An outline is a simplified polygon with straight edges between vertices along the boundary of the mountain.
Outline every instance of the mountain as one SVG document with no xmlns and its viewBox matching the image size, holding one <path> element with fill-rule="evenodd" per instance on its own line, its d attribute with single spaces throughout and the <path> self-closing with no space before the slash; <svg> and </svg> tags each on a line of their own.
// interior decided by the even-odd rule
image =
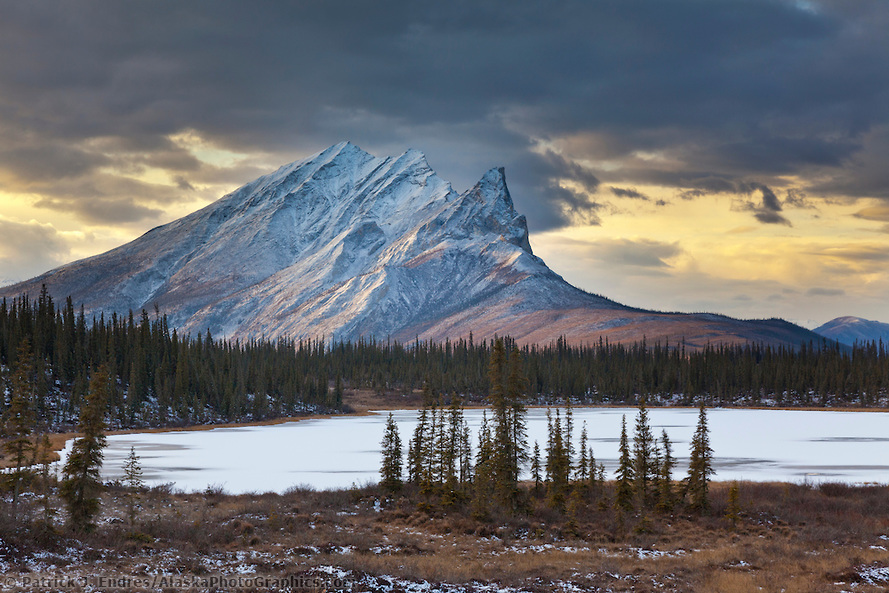
<svg viewBox="0 0 889 593">
<path fill-rule="evenodd" d="M 813 330 L 817 334 L 844 344 L 853 345 L 857 342 L 862 343 L 867 343 L 882 340 L 889 345 L 889 324 L 851 316 L 844 316 L 833 319 Z"/>
<path fill-rule="evenodd" d="M 398 157 L 377 158 L 349 143 L 341 143 L 259 178 L 197 212 L 150 231 L 130 243 L 100 255 L 65 265 L 28 281 L 0 289 L 0 296 L 36 295 L 44 284 L 56 300 L 71 296 L 89 312 L 123 313 L 158 307 L 167 314 L 171 325 L 189 332 L 211 331 L 216 337 L 317 337 L 354 339 L 360 336 L 404 340 L 457 338 L 473 332 L 477 338 L 509 334 L 524 343 L 545 343 L 564 335 L 572 342 L 641 340 L 677 342 L 683 336 L 690 347 L 721 342 L 761 341 L 794 344 L 819 337 L 807 330 L 781 320 L 743 321 L 712 314 L 671 314 L 633 309 L 571 286 L 532 253 L 525 217 L 515 211 L 502 169 L 490 169 L 474 187 L 459 195 L 431 169 L 423 154 L 412 149 Z"/>
</svg>

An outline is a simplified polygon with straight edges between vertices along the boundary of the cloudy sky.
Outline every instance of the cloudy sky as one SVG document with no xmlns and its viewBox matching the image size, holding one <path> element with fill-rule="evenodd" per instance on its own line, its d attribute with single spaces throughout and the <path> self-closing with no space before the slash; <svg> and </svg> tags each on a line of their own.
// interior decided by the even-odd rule
<svg viewBox="0 0 889 593">
<path fill-rule="evenodd" d="M 504 166 L 515 204 L 528 218 L 535 252 L 572 283 L 631 305 L 674 311 L 718 311 L 741 317 L 783 317 L 811 327 L 843 314 L 889 321 L 889 5 L 885 0 L 828 1 L 686 0 L 542 2 L 394 2 L 53 1 L 27 2 L 0 0 L 0 278 L 5 284 L 113 247 L 215 200 L 245 181 L 346 139 L 377 155 L 396 155 L 411 147 L 425 152 L 432 167 L 462 192 L 492 166 Z"/>
</svg>

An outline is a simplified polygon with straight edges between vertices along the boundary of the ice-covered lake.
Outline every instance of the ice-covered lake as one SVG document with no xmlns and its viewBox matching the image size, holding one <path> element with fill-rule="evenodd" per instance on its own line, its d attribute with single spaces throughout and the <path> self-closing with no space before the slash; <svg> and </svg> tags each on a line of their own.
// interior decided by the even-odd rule
<svg viewBox="0 0 889 593">
<path fill-rule="evenodd" d="M 122 466 L 133 445 L 140 458 L 147 484 L 174 482 L 179 489 L 195 491 L 217 484 L 232 493 L 280 491 L 299 485 L 320 489 L 346 487 L 378 480 L 380 445 L 388 411 L 371 415 L 313 419 L 268 426 L 108 436 L 103 475 L 107 480 L 122 476 Z M 709 409 L 708 416 L 717 480 L 734 480 L 810 482 L 828 481 L 889 483 L 889 412 L 860 412 Z M 625 414 L 631 437 L 636 410 L 632 408 L 574 408 L 575 442 L 585 421 L 597 461 L 604 462 L 610 478 L 616 466 L 621 417 Z M 665 429 L 673 443 L 674 455 L 678 458 L 677 477 L 685 475 L 689 444 L 697 419 L 697 409 L 657 408 L 649 410 L 651 426 L 656 437 Z M 547 435 L 546 410 L 533 408 L 528 414 L 529 446 L 538 441 L 543 452 Z M 395 411 L 405 451 L 415 425 L 416 411 Z M 482 416 L 482 410 L 465 411 L 475 440 Z"/>
</svg>

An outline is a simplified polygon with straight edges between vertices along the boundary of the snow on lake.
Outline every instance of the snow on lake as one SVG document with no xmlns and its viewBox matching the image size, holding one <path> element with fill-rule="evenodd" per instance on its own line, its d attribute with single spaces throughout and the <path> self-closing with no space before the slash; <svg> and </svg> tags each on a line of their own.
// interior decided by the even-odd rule
<svg viewBox="0 0 889 593">
<path fill-rule="evenodd" d="M 388 411 L 371 415 L 313 419 L 268 426 L 108 436 L 103 475 L 107 479 L 121 478 L 123 463 L 133 445 L 140 458 L 147 484 L 173 482 L 178 489 L 197 491 L 213 485 L 232 493 L 282 491 L 294 486 L 330 489 L 378 481 L 380 446 Z M 889 483 L 889 413 L 859 412 L 708 409 L 708 416 L 717 480 L 814 482 L 827 481 Z M 610 479 L 616 467 L 621 417 L 625 414 L 631 439 L 636 412 L 634 408 L 574 408 L 574 438 L 577 443 L 584 420 L 597 461 L 604 463 Z M 674 456 L 678 457 L 677 478 L 685 475 L 690 440 L 697 420 L 697 409 L 657 408 L 649 410 L 651 427 L 657 438 L 665 428 L 673 444 Z M 529 448 L 538 440 L 543 453 L 547 435 L 546 409 L 533 409 L 528 412 Z M 395 411 L 405 452 L 415 424 L 416 411 Z M 482 416 L 482 410 L 465 411 L 475 440 Z M 62 453 L 64 459 L 70 449 L 70 441 Z"/>
</svg>

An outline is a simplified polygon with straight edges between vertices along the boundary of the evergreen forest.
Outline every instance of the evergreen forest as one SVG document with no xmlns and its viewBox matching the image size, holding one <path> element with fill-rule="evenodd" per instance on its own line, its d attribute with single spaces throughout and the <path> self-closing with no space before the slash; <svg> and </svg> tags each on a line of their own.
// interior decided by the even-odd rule
<svg viewBox="0 0 889 593">
<path fill-rule="evenodd" d="M 345 389 L 371 389 L 382 395 L 417 392 L 425 387 L 436 393 L 457 394 L 466 402 L 485 402 L 493 390 L 489 373 L 496 340 L 461 339 L 442 343 L 363 340 L 352 342 L 323 340 L 220 340 L 210 334 L 180 335 L 159 311 L 92 317 L 75 308 L 70 298 L 59 306 L 44 290 L 37 299 L 22 298 L 0 302 L 0 352 L 6 396 L 0 399 L 0 412 L 8 413 L 15 369 L 28 368 L 29 405 L 41 430 L 62 430 L 75 427 L 95 368 L 105 367 L 112 379 L 107 404 L 110 429 L 258 420 L 283 416 L 342 410 Z M 802 344 L 795 348 L 763 344 L 715 345 L 693 350 L 682 344 L 612 344 L 602 340 L 595 344 L 571 345 L 564 338 L 544 346 L 520 346 L 507 337 L 503 339 L 505 352 L 518 351 L 516 375 L 523 377 L 527 404 L 552 404 L 570 399 L 576 404 L 636 404 L 644 398 L 652 406 L 668 404 L 819 406 L 884 406 L 889 385 L 889 356 L 882 342 L 849 347 L 827 342 Z"/>
</svg>

